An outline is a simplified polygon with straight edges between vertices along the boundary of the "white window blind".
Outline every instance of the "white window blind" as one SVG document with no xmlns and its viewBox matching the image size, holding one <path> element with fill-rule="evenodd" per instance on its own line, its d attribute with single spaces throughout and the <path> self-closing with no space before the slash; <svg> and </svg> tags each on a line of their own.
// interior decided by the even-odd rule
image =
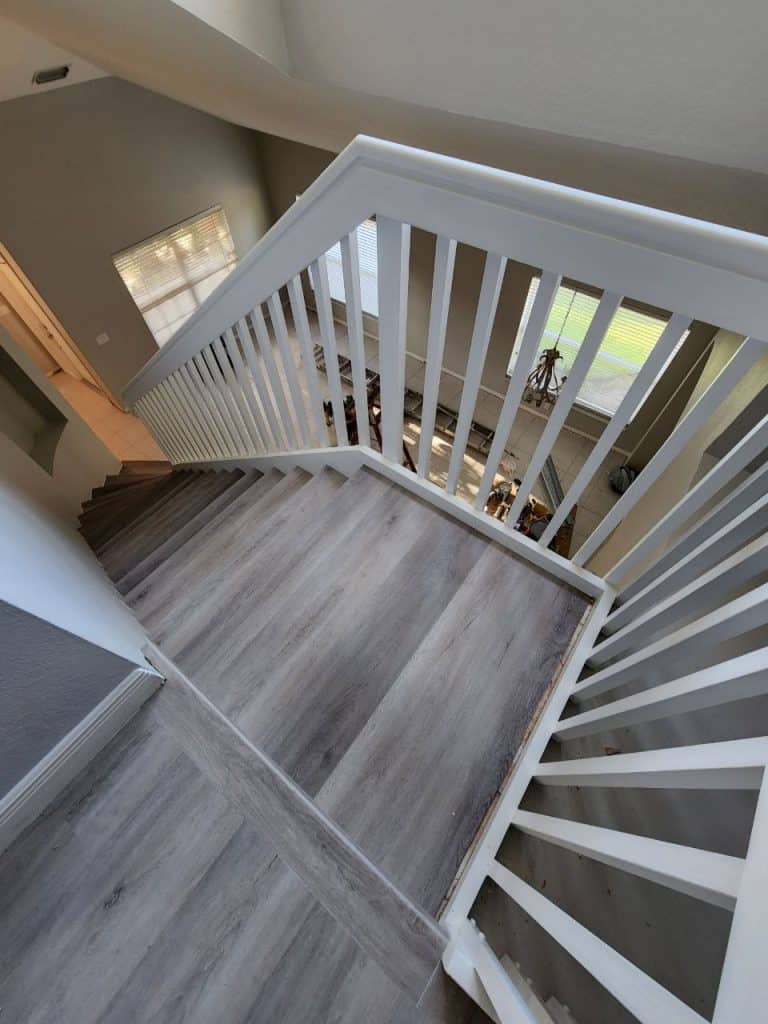
<svg viewBox="0 0 768 1024">
<path fill-rule="evenodd" d="M 359 258 L 361 294 L 361 303 L 363 311 L 373 316 L 378 316 L 378 286 L 377 239 L 376 222 L 369 218 L 357 227 L 357 235 Z M 346 301 L 344 287 L 340 244 L 336 243 L 326 254 L 331 298 L 342 303 Z"/>
<path fill-rule="evenodd" d="M 215 207 L 180 223 L 114 256 L 113 263 L 159 345 L 164 344 L 236 265 L 237 258 L 225 214 L 221 207 Z"/>
<path fill-rule="evenodd" d="M 666 323 L 664 319 L 621 306 L 616 312 L 598 353 L 578 394 L 577 402 L 608 415 L 614 413 L 655 345 Z M 540 350 L 557 346 L 563 358 L 557 362 L 558 376 L 567 376 L 598 305 L 598 299 L 591 294 L 571 286 L 563 285 L 558 289 L 540 344 Z M 539 277 L 534 277 L 529 288 L 508 369 L 509 374 L 515 361 L 539 286 Z M 686 331 L 655 380 L 660 377 L 687 335 Z"/>
</svg>

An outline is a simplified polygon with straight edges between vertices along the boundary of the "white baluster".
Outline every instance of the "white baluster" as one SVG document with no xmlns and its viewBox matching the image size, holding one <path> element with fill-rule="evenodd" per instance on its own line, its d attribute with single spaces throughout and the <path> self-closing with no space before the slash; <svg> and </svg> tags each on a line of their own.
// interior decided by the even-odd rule
<svg viewBox="0 0 768 1024">
<path fill-rule="evenodd" d="M 171 452 L 166 433 L 155 412 L 147 400 L 149 394 L 146 394 L 135 402 L 134 408 L 138 410 L 141 417 L 151 430 L 161 449 L 172 459 Z"/>
<path fill-rule="evenodd" d="M 366 362 L 363 338 L 363 329 L 357 234 L 355 231 L 341 239 L 342 268 L 344 281 L 348 342 L 352 371 L 358 440 L 358 444 L 370 446 L 370 439 L 366 374 Z"/>
<path fill-rule="evenodd" d="M 601 465 L 611 448 L 646 396 L 677 346 L 684 332 L 690 325 L 690 318 L 675 313 L 668 322 L 649 355 L 614 414 L 608 421 L 594 447 L 569 489 L 540 540 L 543 547 L 549 544 Z"/>
<path fill-rule="evenodd" d="M 237 421 L 238 427 L 243 427 L 245 445 L 255 453 L 265 448 L 258 431 L 256 423 L 251 415 L 245 398 L 238 384 L 231 362 L 230 348 L 234 350 L 236 346 L 231 330 L 226 330 L 225 337 L 228 343 L 226 347 L 222 338 L 217 338 L 213 343 L 213 347 L 226 383 L 226 389 L 233 399 L 235 407 L 233 414 L 240 414 Z"/>
<path fill-rule="evenodd" d="M 202 352 L 193 357 L 193 362 L 199 373 L 205 390 L 216 409 L 221 427 L 227 438 L 231 455 L 241 454 L 241 443 L 219 389 L 212 376 Z"/>
<path fill-rule="evenodd" d="M 172 455 L 172 462 L 182 462 L 186 460 L 184 447 L 179 436 L 176 428 L 169 415 L 163 394 L 156 386 L 145 397 L 153 409 L 164 431 L 168 448 Z"/>
<path fill-rule="evenodd" d="M 283 309 L 279 294 L 275 292 L 268 300 L 268 307 L 276 340 L 281 356 L 286 380 L 293 404 L 300 442 L 307 447 L 311 446 L 311 437 L 302 395 L 297 376 Z"/>
<path fill-rule="evenodd" d="M 561 280 L 561 276 L 543 270 L 536 295 L 513 368 L 487 460 L 485 470 L 475 502 L 475 508 L 479 511 L 483 510 L 506 446 L 517 413 L 527 380 L 537 356 L 541 339 Z"/>
<path fill-rule="evenodd" d="M 418 459 L 418 476 L 428 478 L 441 375 L 457 243 L 451 239 L 438 235 L 436 244 L 428 336 L 424 388 L 422 399 L 421 426 Z"/>
<path fill-rule="evenodd" d="M 318 373 L 314 353 L 301 280 L 301 276 L 297 275 L 287 284 L 294 325 L 298 337 L 305 377 L 309 394 L 310 406 L 314 423 L 314 433 L 319 446 L 325 446 L 330 443 L 324 413 Z"/>
<path fill-rule="evenodd" d="M 175 412 L 177 417 L 183 428 L 185 436 L 194 451 L 203 462 L 207 458 L 208 453 L 198 425 L 194 418 L 192 407 L 187 403 L 178 387 L 176 375 L 171 374 L 164 382 L 170 403 Z"/>
<path fill-rule="evenodd" d="M 348 445 L 348 436 L 339 368 L 337 346 L 332 311 L 326 258 L 323 254 L 311 265 L 311 273 L 314 286 L 317 312 L 326 369 L 326 374 L 334 421 L 337 446 Z"/>
<path fill-rule="evenodd" d="M 189 388 L 185 377 L 182 372 L 185 367 L 180 367 L 169 379 L 173 380 L 179 399 L 188 410 L 195 422 L 199 441 L 208 457 L 214 459 L 218 457 L 218 450 L 212 438 L 211 431 L 203 413 L 203 409 L 193 392 Z"/>
<path fill-rule="evenodd" d="M 239 343 L 234 330 L 229 329 L 227 333 L 228 348 L 232 361 L 236 380 L 248 406 L 251 415 L 262 440 L 263 448 L 265 452 L 272 450 L 274 446 L 272 433 L 266 419 L 252 381 L 243 360 Z M 242 337 L 241 331 L 248 329 L 240 320 L 237 326 L 237 336 Z M 243 344 L 244 349 L 248 343 L 247 339 Z"/>
<path fill-rule="evenodd" d="M 223 370 L 219 362 L 220 358 L 214 350 L 214 342 L 202 351 L 203 358 L 208 368 L 214 386 L 222 401 L 228 421 L 232 428 L 233 435 L 236 439 L 239 453 L 244 453 L 249 451 L 251 443 L 246 430 L 240 419 L 235 402 L 224 377 Z"/>
<path fill-rule="evenodd" d="M 602 297 L 577 354 L 572 367 L 550 414 L 534 453 L 526 470 L 514 501 L 507 516 L 507 526 L 512 529 L 519 518 L 549 454 L 561 430 L 600 347 L 607 331 L 622 300 L 620 296 L 607 292 Z"/>
<path fill-rule="evenodd" d="M 471 427 L 472 417 L 480 384 L 506 265 L 506 259 L 496 254 L 487 253 L 465 375 L 459 412 L 445 489 L 450 494 L 455 493 L 463 463 L 464 455 Z"/>
<path fill-rule="evenodd" d="M 202 379 L 195 363 L 192 359 L 188 364 L 181 367 L 181 372 L 187 383 L 193 395 L 197 396 L 199 406 L 207 413 L 206 420 L 210 425 L 220 457 L 224 458 L 234 453 L 228 434 L 222 423 L 218 410 Z"/>
<path fill-rule="evenodd" d="M 277 366 L 268 332 L 261 307 L 254 308 L 250 315 L 253 324 L 262 358 L 281 420 L 281 426 L 289 447 L 294 448 L 298 447 L 296 432 Z"/>
<path fill-rule="evenodd" d="M 575 565 L 582 566 L 595 553 L 617 526 L 630 512 L 708 419 L 726 397 L 733 391 L 744 376 L 765 351 L 764 343 L 748 337 L 724 368 L 677 426 L 648 464 L 575 554 L 572 560 Z"/>
<path fill-rule="evenodd" d="M 410 226 L 386 217 L 378 217 L 377 225 L 380 391 L 382 446 L 384 456 L 399 465 L 403 456 L 405 357 L 410 236 Z"/>
<path fill-rule="evenodd" d="M 279 450 L 288 446 L 287 438 L 283 430 L 264 376 L 264 368 L 259 362 L 251 331 L 252 320 L 249 316 L 238 321 L 238 330 L 252 382 L 255 388 L 269 426 L 269 430 L 273 440 L 273 450 Z"/>
<path fill-rule="evenodd" d="M 682 524 L 694 516 L 723 488 L 765 451 L 768 446 L 768 414 L 754 427 L 665 515 L 647 533 L 607 574 L 607 579 L 613 586 L 666 539 L 674 534 Z"/>
</svg>

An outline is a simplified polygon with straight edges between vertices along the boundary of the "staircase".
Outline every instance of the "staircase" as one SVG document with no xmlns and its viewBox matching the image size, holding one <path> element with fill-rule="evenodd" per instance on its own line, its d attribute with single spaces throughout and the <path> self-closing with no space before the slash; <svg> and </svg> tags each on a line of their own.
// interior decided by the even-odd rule
<svg viewBox="0 0 768 1024">
<path fill-rule="evenodd" d="M 526 564 L 474 531 L 365 467 L 346 478 L 335 470 L 239 471 L 159 470 L 148 475 L 129 465 L 95 494 L 81 515 L 81 530 L 157 646 L 243 735 L 301 787 L 408 901 L 437 918 L 478 830 L 537 717 L 588 602 L 584 596 Z M 210 895 L 178 891 L 171 880 L 155 892 L 147 917 L 163 916 L 178 899 L 183 904 L 165 938 L 192 971 L 193 957 L 183 951 L 185 917 L 200 929 L 194 955 L 219 958 L 211 983 L 224 1019 L 238 1019 L 224 980 L 236 956 L 216 933 L 218 919 L 245 933 L 233 946 L 261 961 L 269 948 L 276 956 L 267 977 L 244 985 L 262 1021 L 390 1020 L 392 1014 L 416 1013 L 416 999 L 390 980 L 398 976 L 397 953 L 382 971 L 273 853 L 268 832 L 239 841 L 229 830 L 224 846 L 227 873 L 217 870 L 213 854 L 207 869 L 218 877 L 217 910 L 210 920 Z M 122 746 L 142 748 L 140 791 L 151 805 L 164 792 L 155 828 L 192 818 L 215 834 L 227 804 L 212 804 L 190 764 L 171 788 L 166 776 L 174 744 L 142 722 Z M 146 963 L 131 976 L 127 990 L 108 994 L 128 1020 L 139 990 L 153 1014 L 168 1000 L 185 1000 L 177 967 L 161 982 Z M 418 1020 L 485 1019 L 439 974 L 426 992 Z M 111 753 L 113 789 L 119 794 L 128 765 Z M 116 857 L 109 873 L 116 886 L 131 873 Z M 201 1004 L 184 1002 L 187 1019 L 209 1019 Z M 146 743 L 159 743 L 165 754 L 147 754 Z M 316 1015 L 307 1017 L 309 979 Z"/>
<path fill-rule="evenodd" d="M 740 1024 L 765 1018 L 768 830 L 768 540 L 768 415 L 746 424 L 740 412 L 763 388 L 768 365 L 768 242 L 763 238 L 360 136 L 335 160 L 127 387 L 124 398 L 152 432 L 171 463 L 127 466 L 86 502 L 80 528 L 148 633 L 148 655 L 166 680 L 162 690 L 0 864 L 0 894 L 17 890 L 8 917 L 10 960 L 0 960 L 0 1005 L 11 1020 L 453 1024 L 489 1017 L 503 1024 L 604 1021 L 614 1024 Z M 695 322 L 721 326 L 728 341 L 683 415 L 636 478 L 569 559 L 550 546 Z M 660 310 L 667 324 L 583 463 L 552 499 L 552 518 L 537 540 L 514 529 L 528 495 L 541 476 L 624 302 Z M 506 523 L 484 515 L 485 501 L 507 449 L 562 281 L 582 283 L 601 297 L 526 466 Z M 463 246 L 485 254 L 476 308 L 457 317 L 466 327 L 466 365 L 450 435 L 437 437 L 445 354 L 457 341 L 452 289 Z M 480 471 L 465 457 L 487 361 L 510 370 Z M 364 336 L 356 226 L 374 216 L 377 230 L 378 337 Z M 407 349 L 414 339 L 424 357 L 416 470 L 403 466 Z M 497 314 L 508 262 L 537 270 L 538 288 L 522 330 Z M 429 314 L 414 323 L 408 301 L 411 233 L 435 249 Z M 339 245 L 345 298 L 344 331 L 335 324 L 326 254 Z M 734 442 L 718 459 L 701 459 L 701 439 L 727 435 Z M 376 373 L 380 444 L 371 429 L 370 374 Z M 448 458 L 445 473 L 432 464 L 435 444 Z"/>
</svg>

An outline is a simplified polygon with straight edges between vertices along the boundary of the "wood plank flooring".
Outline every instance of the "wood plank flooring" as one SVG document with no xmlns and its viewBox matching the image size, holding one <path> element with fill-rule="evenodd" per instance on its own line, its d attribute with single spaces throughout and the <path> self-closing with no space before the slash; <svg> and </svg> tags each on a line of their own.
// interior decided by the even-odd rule
<svg viewBox="0 0 768 1024">
<path fill-rule="evenodd" d="M 154 640 L 251 741 L 263 748 L 418 906 L 435 915 L 548 687 L 585 607 L 584 599 L 368 470 L 346 480 L 334 473 L 273 472 L 247 481 L 188 477 L 180 488 L 167 476 L 121 516 L 110 501 L 101 524 L 89 511 L 89 527 L 117 577 L 130 581 L 128 600 Z M 269 1024 L 469 1024 L 486 1018 L 439 972 L 419 1007 L 410 1003 L 276 856 L 270 839 L 241 818 L 158 724 L 148 706 L 95 761 L 53 808 L 0 859 L 0 1005 L 9 1020 L 73 1022 L 263 1022 Z M 195 532 L 185 525 L 199 515 Z"/>
</svg>

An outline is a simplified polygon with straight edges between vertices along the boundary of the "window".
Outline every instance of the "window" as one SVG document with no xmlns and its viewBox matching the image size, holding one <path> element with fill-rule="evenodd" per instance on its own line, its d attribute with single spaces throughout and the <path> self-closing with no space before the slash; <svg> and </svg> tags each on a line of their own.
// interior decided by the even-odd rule
<svg viewBox="0 0 768 1024">
<path fill-rule="evenodd" d="M 377 237 L 376 222 L 369 218 L 357 227 L 357 235 L 360 272 L 361 299 L 362 311 L 373 316 L 378 316 Z M 346 302 L 345 295 L 340 244 L 338 243 L 326 252 L 330 294 L 331 298 L 342 303 Z M 314 282 L 311 283 L 314 291 Z"/>
<path fill-rule="evenodd" d="M 666 319 L 621 306 L 616 313 L 577 397 L 578 403 L 608 415 L 613 415 L 653 348 L 666 324 Z M 558 376 L 567 376 L 600 301 L 592 294 L 572 286 L 562 285 L 558 290 L 540 344 L 540 350 L 557 346 L 563 358 L 557 364 Z M 539 277 L 531 281 L 507 373 L 511 373 L 538 289 Z M 655 380 L 660 377 L 686 337 L 685 332 Z"/>
<path fill-rule="evenodd" d="M 163 345 L 180 327 L 235 266 L 237 259 L 225 214 L 221 207 L 216 207 L 195 216 L 116 255 L 113 259 L 114 264 L 159 345 Z"/>
</svg>

